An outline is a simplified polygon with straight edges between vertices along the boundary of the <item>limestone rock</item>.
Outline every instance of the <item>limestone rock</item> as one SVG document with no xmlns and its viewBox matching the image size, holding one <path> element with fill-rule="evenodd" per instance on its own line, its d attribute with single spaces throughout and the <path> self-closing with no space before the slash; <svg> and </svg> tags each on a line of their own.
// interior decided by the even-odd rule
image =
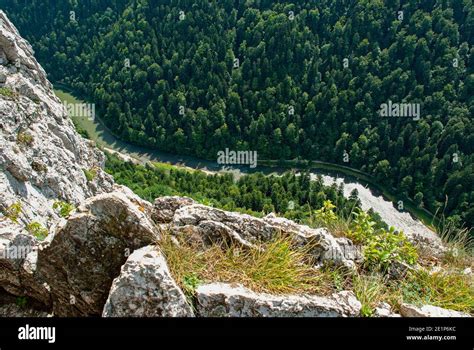
<svg viewBox="0 0 474 350">
<path fill-rule="evenodd" d="M 0 317 L 51 317 L 52 315 L 45 311 L 37 310 L 30 308 L 23 308 L 15 304 L 5 304 L 0 306 Z"/>
<path fill-rule="evenodd" d="M 146 246 L 133 252 L 122 267 L 120 274 L 113 282 L 102 316 L 107 317 L 180 317 L 193 316 L 193 312 L 188 304 L 184 295 L 171 276 L 166 262 L 164 257 L 155 246 Z"/>
<path fill-rule="evenodd" d="M 22 296 L 27 295 L 31 299 L 47 308 L 51 306 L 50 292 L 44 282 L 38 279 L 36 272 L 36 265 L 39 242 L 19 225 L 14 223 L 8 219 L 0 218 L 0 286 L 5 291 L 13 295 Z"/>
<path fill-rule="evenodd" d="M 153 208 L 152 219 L 157 223 L 170 223 L 173 219 L 174 214 L 179 208 L 197 203 L 193 200 L 187 197 L 169 196 L 163 196 L 165 197 L 160 197 L 155 200 Z"/>
<path fill-rule="evenodd" d="M 401 317 L 400 315 L 393 312 L 392 309 L 392 308 L 388 303 L 384 302 L 380 302 L 375 309 L 375 311 L 373 315 L 375 317 Z"/>
<path fill-rule="evenodd" d="M 19 221 L 25 224 L 35 221 L 49 227 L 58 217 L 52 207 L 55 200 L 62 200 L 76 205 L 95 194 L 112 191 L 113 179 L 102 170 L 105 159 L 103 153 L 93 147 L 77 133 L 60 100 L 56 97 L 44 71 L 34 57 L 32 48 L 20 35 L 3 11 L 0 10 L 0 79 L 3 89 L 9 93 L 0 95 L 0 213 L 13 203 L 21 202 L 22 210 Z M 94 169 L 95 177 L 92 181 L 87 181 L 84 171 Z"/>
<path fill-rule="evenodd" d="M 232 285 L 221 283 L 214 283 L 200 286 L 196 289 L 197 301 L 197 311 L 200 316 L 209 317 L 342 317 L 359 316 L 361 305 L 352 292 L 348 291 L 339 292 L 327 297 L 294 295 L 277 296 L 264 293 L 256 293 L 240 285 Z"/>
<path fill-rule="evenodd" d="M 318 262 L 329 262 L 354 270 L 355 266 L 354 260 L 359 259 L 360 254 L 348 239 L 338 241 L 325 228 L 314 229 L 304 225 L 299 225 L 290 220 L 268 216 L 262 219 L 256 218 L 246 214 L 234 213 L 198 204 L 184 205 L 175 211 L 171 225 L 172 231 L 176 234 L 181 234 L 195 241 L 199 241 L 205 246 L 222 241 L 229 241 L 253 248 L 257 242 L 266 242 L 280 234 L 291 236 L 295 242 L 301 245 L 311 244 L 312 249 L 311 253 Z"/>
<path fill-rule="evenodd" d="M 411 304 L 403 303 L 400 307 L 400 312 L 403 317 L 471 317 L 470 315 L 462 312 L 446 309 L 440 307 L 429 305 L 424 305 L 420 307 Z"/>
<path fill-rule="evenodd" d="M 120 269 L 130 254 L 136 249 L 155 242 L 159 238 L 154 226 L 144 213 L 122 192 L 113 192 L 91 198 L 78 208 L 77 213 L 73 214 L 64 225 L 60 226 L 49 244 L 39 251 L 37 268 L 43 280 L 49 283 L 53 299 L 55 315 L 62 316 L 101 315 L 113 279 L 120 273 Z"/>
</svg>

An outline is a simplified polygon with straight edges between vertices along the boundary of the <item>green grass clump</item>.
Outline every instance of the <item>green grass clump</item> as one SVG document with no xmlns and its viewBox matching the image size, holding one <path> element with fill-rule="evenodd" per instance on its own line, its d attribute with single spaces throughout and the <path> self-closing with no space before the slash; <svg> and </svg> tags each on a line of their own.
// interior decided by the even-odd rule
<svg viewBox="0 0 474 350">
<path fill-rule="evenodd" d="M 161 249 L 166 257 L 170 270 L 178 284 L 187 292 L 193 292 L 197 284 L 214 282 L 237 283 L 258 292 L 266 292 L 276 294 L 307 293 L 312 294 L 327 294 L 333 291 L 332 275 L 316 269 L 312 266 L 309 248 L 296 248 L 289 237 L 278 237 L 268 243 L 263 243 L 257 248 L 250 248 L 237 246 L 213 245 L 205 250 L 189 242 L 181 241 L 177 245 L 169 235 L 165 235 L 159 244 Z"/>
<path fill-rule="evenodd" d="M 448 273 L 446 271 L 431 273 L 424 270 L 411 272 L 404 280 L 393 282 L 390 286 L 392 296 L 391 305 L 398 305 L 402 302 L 411 303 L 420 306 L 424 304 L 428 304 L 444 308 L 455 310 L 472 314 L 474 313 L 474 282 L 472 276 L 452 272 Z"/>
<path fill-rule="evenodd" d="M 386 287 L 384 281 L 384 277 L 379 274 L 375 273 L 366 275 L 362 274 L 358 274 L 354 275 L 353 280 L 353 289 L 355 294 L 357 298 L 361 303 L 362 306 L 361 311 L 361 316 L 368 317 L 372 316 L 378 304 L 386 298 Z"/>
<path fill-rule="evenodd" d="M 97 169 L 93 168 L 89 169 L 83 169 L 84 174 L 86 178 L 89 182 L 94 180 L 97 175 Z"/>
<path fill-rule="evenodd" d="M 44 240 L 47 237 L 49 233 L 48 229 L 44 228 L 40 223 L 36 222 L 32 222 L 27 225 L 26 230 L 40 241 Z"/>
<path fill-rule="evenodd" d="M 63 201 L 56 201 L 53 205 L 53 209 L 57 211 L 60 216 L 64 218 L 68 217 L 73 210 L 75 209 L 74 205 L 71 204 Z"/>
<path fill-rule="evenodd" d="M 31 134 L 27 132 L 22 131 L 17 133 L 17 143 L 21 145 L 30 146 L 33 144 L 34 138 Z"/>
<path fill-rule="evenodd" d="M 12 221 L 16 223 L 18 223 L 18 219 L 22 212 L 22 207 L 21 202 L 18 202 L 11 204 L 4 212 L 5 217 L 9 218 Z"/>
<path fill-rule="evenodd" d="M 11 98 L 15 96 L 15 92 L 12 90 L 6 87 L 1 87 L 0 90 L 0 95 Z"/>
</svg>

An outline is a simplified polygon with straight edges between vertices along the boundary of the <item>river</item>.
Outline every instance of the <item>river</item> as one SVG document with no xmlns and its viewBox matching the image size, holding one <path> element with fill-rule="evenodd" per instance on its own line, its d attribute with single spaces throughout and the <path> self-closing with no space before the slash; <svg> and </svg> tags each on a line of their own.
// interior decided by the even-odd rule
<svg viewBox="0 0 474 350">
<path fill-rule="evenodd" d="M 125 159 L 143 163 L 147 161 L 168 163 L 174 166 L 198 169 L 208 173 L 216 173 L 231 172 L 237 178 L 246 174 L 258 171 L 267 174 L 281 175 L 290 169 L 278 167 L 259 166 L 255 169 L 251 169 L 247 166 L 223 166 L 211 161 L 199 159 L 194 157 L 176 155 L 129 144 L 116 138 L 101 122 L 99 118 L 76 117 L 72 116 L 75 122 L 82 128 L 87 131 L 90 137 L 100 147 L 111 152 L 116 153 Z M 399 211 L 390 200 L 386 198 L 379 192 L 349 177 L 331 172 L 312 170 L 310 175 L 314 180 L 318 175 L 322 176 L 325 185 L 338 184 L 344 182 L 344 194 L 347 198 L 353 189 L 357 189 L 363 210 L 374 209 L 387 224 L 405 232 L 409 237 L 414 233 L 432 238 L 436 235 L 433 231 L 419 220 L 406 211 Z M 84 103 L 69 93 L 56 88 L 55 92 L 62 101 L 70 103 Z"/>
</svg>

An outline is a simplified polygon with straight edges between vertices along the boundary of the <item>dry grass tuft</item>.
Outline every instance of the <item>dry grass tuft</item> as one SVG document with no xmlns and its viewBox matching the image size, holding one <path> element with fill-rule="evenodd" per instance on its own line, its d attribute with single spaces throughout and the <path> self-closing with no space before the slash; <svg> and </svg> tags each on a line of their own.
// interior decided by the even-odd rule
<svg viewBox="0 0 474 350">
<path fill-rule="evenodd" d="M 271 241 L 260 245 L 258 250 L 234 246 L 222 246 L 214 245 L 204 251 L 193 244 L 182 241 L 177 242 L 169 235 L 165 235 L 160 242 L 161 249 L 165 255 L 171 272 L 176 281 L 188 295 L 192 295 L 195 288 L 202 283 L 216 282 L 239 283 L 256 292 L 265 292 L 275 294 L 287 294 L 300 293 L 325 295 L 334 291 L 339 282 L 336 280 L 337 274 L 313 267 L 312 260 L 309 252 L 312 247 L 296 248 L 289 237 L 277 237 Z"/>
</svg>

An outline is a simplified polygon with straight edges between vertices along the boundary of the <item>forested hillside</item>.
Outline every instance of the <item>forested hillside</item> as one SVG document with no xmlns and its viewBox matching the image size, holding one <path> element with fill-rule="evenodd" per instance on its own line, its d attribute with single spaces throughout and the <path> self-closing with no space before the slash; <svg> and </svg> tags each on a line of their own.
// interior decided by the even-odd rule
<svg viewBox="0 0 474 350">
<path fill-rule="evenodd" d="M 434 212 L 438 209 L 459 224 L 474 225 L 474 129 L 472 121 L 474 113 L 474 6 L 471 0 L 354 0 L 288 1 L 258 0 L 236 1 L 227 0 L 211 1 L 92 0 L 86 1 L 0 0 L 1 6 L 33 45 L 37 57 L 53 82 L 63 82 L 95 103 L 104 122 L 124 140 L 173 152 L 215 159 L 217 151 L 227 148 L 257 150 L 261 159 L 313 159 L 343 164 L 370 173 L 383 185 L 396 187 L 401 195 L 413 198 L 420 205 Z M 420 119 L 379 117 L 380 105 L 389 101 L 417 103 L 421 106 Z"/>
</svg>

